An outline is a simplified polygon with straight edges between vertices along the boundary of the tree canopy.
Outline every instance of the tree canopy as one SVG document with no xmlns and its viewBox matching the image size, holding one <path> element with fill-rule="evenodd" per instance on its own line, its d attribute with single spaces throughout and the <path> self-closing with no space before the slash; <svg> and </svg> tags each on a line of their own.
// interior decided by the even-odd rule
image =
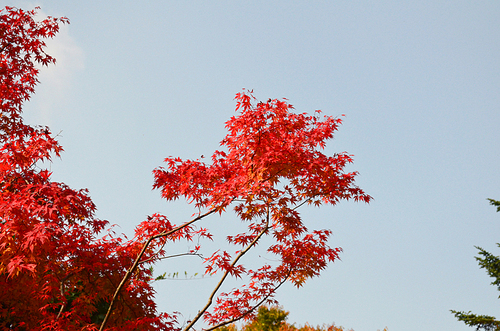
<svg viewBox="0 0 500 331">
<path fill-rule="evenodd" d="M 341 123 L 341 119 L 323 115 L 317 110 L 313 115 L 295 113 L 293 107 L 285 100 L 272 99 L 260 103 L 246 90 L 236 95 L 236 114 L 225 123 L 228 133 L 221 142 L 222 150 L 214 152 L 208 162 L 167 157 L 164 166 L 154 169 L 154 186 L 167 201 L 183 198 L 193 205 L 195 212 L 191 219 L 175 224 L 164 215 L 155 213 L 138 223 L 133 239 L 114 234 L 109 222 L 95 218 L 96 207 L 85 189 L 77 190 L 51 179 L 52 173 L 42 166 L 64 150 L 48 127 L 30 126 L 22 120 L 22 105 L 30 99 L 38 82 L 39 65 L 45 66 L 55 63 L 55 59 L 46 53 L 44 39 L 55 37 L 60 25 L 70 23 L 66 17 L 35 20 L 37 9 L 30 11 L 5 6 L 0 12 L 0 249 L 0 327 L 9 330 L 187 330 L 203 319 L 212 329 L 255 316 L 258 307 L 264 303 L 275 304 L 274 294 L 287 281 L 300 288 L 308 279 L 319 275 L 328 263 L 337 260 L 341 249 L 328 246 L 330 229 L 309 230 L 298 211 L 301 206 L 335 205 L 342 200 L 370 201 L 371 197 L 355 185 L 356 172 L 344 172 L 345 166 L 352 162 L 352 156 L 344 152 L 328 156 L 321 152 Z M 220 275 L 220 279 L 195 317 L 185 325 L 179 325 L 176 313 L 159 313 L 154 300 L 152 265 L 168 257 L 167 245 L 180 240 L 192 241 L 196 238 L 213 239 L 212 233 L 201 222 L 211 215 L 232 211 L 235 218 L 247 225 L 247 231 L 226 237 L 232 250 L 205 251 L 200 244 L 185 253 L 204 257 L 205 274 Z M 265 263 L 255 268 L 246 267 L 241 260 L 264 236 L 271 240 L 266 252 L 276 257 L 277 263 Z M 220 290 L 229 278 L 241 279 L 244 284 L 227 292 Z"/>
</svg>

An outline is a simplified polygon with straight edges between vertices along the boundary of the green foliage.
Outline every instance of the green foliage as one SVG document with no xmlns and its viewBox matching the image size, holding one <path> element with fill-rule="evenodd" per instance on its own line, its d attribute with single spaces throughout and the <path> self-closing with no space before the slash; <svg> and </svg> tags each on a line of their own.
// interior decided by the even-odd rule
<svg viewBox="0 0 500 331">
<path fill-rule="evenodd" d="M 348 330 L 340 326 L 336 326 L 333 324 L 314 327 L 306 323 L 304 326 L 297 327 L 293 324 L 286 323 L 286 319 L 290 313 L 277 306 L 269 308 L 265 306 L 260 306 L 256 316 L 247 324 L 242 326 L 241 330 L 244 331 L 355 331 L 351 329 Z M 216 331 L 238 331 L 237 327 L 233 324 L 229 324 L 216 329 Z M 388 331 L 387 327 L 382 330 L 384 331 Z"/>
<path fill-rule="evenodd" d="M 201 275 L 201 277 L 198 277 L 200 273 L 194 273 L 193 275 L 189 275 L 187 271 L 184 271 L 184 278 L 180 278 L 179 273 L 180 272 L 169 273 L 165 272 L 152 279 L 152 281 L 167 280 L 194 280 L 204 278 L 204 275 Z M 149 269 L 152 274 L 154 270 L 151 266 Z"/>
<path fill-rule="evenodd" d="M 265 306 L 260 306 L 256 318 L 249 324 L 244 327 L 242 331 L 278 331 L 285 322 L 289 313 L 278 307 L 273 307 L 269 308 Z"/>
<path fill-rule="evenodd" d="M 495 317 L 484 315 L 480 315 L 472 314 L 470 311 L 466 313 L 453 310 L 451 311 L 459 321 L 463 321 L 467 326 L 476 327 L 476 330 L 484 329 L 486 331 L 500 331 L 500 322 Z M 494 278 L 494 281 L 490 284 L 497 286 L 497 288 L 500 292 L 500 257 L 492 255 L 492 254 L 477 246 L 474 246 L 478 249 L 481 256 L 475 257 L 480 267 L 485 269 L 490 277 Z M 500 212 L 500 202 L 492 199 L 488 199 L 493 206 L 497 206 L 497 212 Z M 496 244 L 500 247 L 500 244 Z"/>
<path fill-rule="evenodd" d="M 497 212 L 500 212 L 500 201 L 495 200 L 491 199 L 489 199 L 487 200 L 491 203 L 490 204 L 497 207 Z"/>
<path fill-rule="evenodd" d="M 235 324 L 227 324 L 229 325 L 225 325 L 220 327 L 215 330 L 219 331 L 237 331 L 237 326 L 236 328 Z"/>
<path fill-rule="evenodd" d="M 479 315 L 473 314 L 469 311 L 468 313 L 453 311 L 455 310 L 451 310 L 451 311 L 459 321 L 463 321 L 467 325 L 472 327 L 476 327 L 476 330 L 484 329 L 486 331 L 496 331 L 500 330 L 500 322 L 495 319 L 495 317 L 484 315 Z"/>
<path fill-rule="evenodd" d="M 497 288 L 500 292 L 500 257 L 492 255 L 492 254 L 479 247 L 475 246 L 479 251 L 479 254 L 484 257 L 475 257 L 480 267 L 486 269 L 489 276 L 495 279 L 491 284 L 497 286 Z M 500 244 L 496 244 L 499 246 L 500 248 Z"/>
</svg>

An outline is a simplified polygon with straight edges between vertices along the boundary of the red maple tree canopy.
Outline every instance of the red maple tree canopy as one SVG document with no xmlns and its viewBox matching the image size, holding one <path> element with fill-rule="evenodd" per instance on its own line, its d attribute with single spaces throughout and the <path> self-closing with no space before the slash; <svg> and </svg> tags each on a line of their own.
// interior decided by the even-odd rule
<svg viewBox="0 0 500 331">
<path fill-rule="evenodd" d="M 165 166 L 154 170 L 154 186 L 167 201 L 184 198 L 196 208 L 193 218 L 183 223 L 173 225 L 165 215 L 153 214 L 137 225 L 135 238 L 129 240 L 114 235 L 108 229 L 108 222 L 95 218 L 95 207 L 86 190 L 75 190 L 62 183 L 52 181 L 50 172 L 40 168 L 40 163 L 60 154 L 63 150 L 48 128 L 28 126 L 22 119 L 22 106 L 34 92 L 38 73 L 37 64 L 48 65 L 56 61 L 44 52 L 44 39 L 56 35 L 60 23 L 69 23 L 66 18 L 50 18 L 37 22 L 34 18 L 36 12 L 7 7 L 0 12 L 0 92 L 1 102 L 0 137 L 0 327 L 7 330 L 178 330 L 177 315 L 157 312 L 152 285 L 152 265 L 167 257 L 166 250 L 169 243 L 201 237 L 212 239 L 212 232 L 202 226 L 203 220 L 215 213 L 234 212 L 234 218 L 246 224 L 248 231 L 227 236 L 227 241 L 235 249 L 206 252 L 200 245 L 185 253 L 203 256 L 206 274 L 220 275 L 220 280 L 196 315 L 183 329 L 190 329 L 203 318 L 210 329 L 255 315 L 257 307 L 264 303 L 273 303 L 276 290 L 287 281 L 300 288 L 308 278 L 316 276 L 331 262 L 338 258 L 341 249 L 328 246 L 330 229 L 308 230 L 299 213 L 299 207 L 310 205 L 336 204 L 341 200 L 370 201 L 371 197 L 355 185 L 356 172 L 345 172 L 344 167 L 353 160 L 346 152 L 328 156 L 322 153 L 327 140 L 331 139 L 342 119 L 321 115 L 320 110 L 311 115 L 296 113 L 286 100 L 257 101 L 249 90 L 236 95 L 236 115 L 226 122 L 228 133 L 221 143 L 221 150 L 214 152 L 209 162 L 168 157 Z M 264 236 L 273 242 L 265 248 L 280 262 L 271 264 L 264 263 L 256 268 L 245 267 L 241 258 L 260 242 Z M 229 277 L 240 278 L 245 284 L 227 292 L 221 292 L 222 286 Z"/>
</svg>

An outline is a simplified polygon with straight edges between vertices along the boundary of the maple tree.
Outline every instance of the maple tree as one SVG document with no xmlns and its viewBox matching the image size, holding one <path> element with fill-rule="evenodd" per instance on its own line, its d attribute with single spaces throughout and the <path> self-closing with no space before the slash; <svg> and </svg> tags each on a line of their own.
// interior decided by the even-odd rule
<svg viewBox="0 0 500 331">
<path fill-rule="evenodd" d="M 94 217 L 95 207 L 85 190 L 75 190 L 62 183 L 51 181 L 51 172 L 40 167 L 43 162 L 60 155 L 62 149 L 47 127 L 33 127 L 22 122 L 22 106 L 34 92 L 39 70 L 37 66 L 55 63 L 55 59 L 44 52 L 44 38 L 51 38 L 57 33 L 59 24 L 68 22 L 66 18 L 47 18 L 39 22 L 35 20 L 36 10 L 30 11 L 7 7 L 0 12 L 0 98 L 1 102 L 0 137 L 0 327 L 5 330 L 89 330 L 96 329 L 109 305 L 109 298 L 136 254 L 136 243 L 109 234 L 98 238 L 108 223 Z M 132 284 L 122 293 L 115 309 L 118 313 L 112 316 L 109 325 L 120 330 L 132 330 L 151 329 L 151 325 L 161 328 L 171 327 L 172 318 L 165 314 L 157 314 L 152 296 L 153 291 L 149 283 L 149 270 L 137 274 Z"/>
<path fill-rule="evenodd" d="M 255 316 L 257 307 L 265 303 L 276 303 L 274 296 L 278 288 L 287 281 L 299 287 L 308 279 L 319 275 L 329 262 L 336 260 L 341 249 L 328 246 L 330 230 L 308 230 L 297 209 L 305 205 L 337 204 L 340 200 L 370 201 L 371 197 L 355 185 L 356 172 L 344 172 L 345 165 L 352 162 L 352 156 L 344 152 L 329 156 L 320 152 L 341 123 L 341 119 L 322 115 L 319 110 L 313 115 L 293 113 L 293 107 L 285 100 L 270 99 L 259 103 L 248 90 L 236 95 L 236 115 L 226 122 L 228 133 L 221 143 L 222 150 L 214 152 L 209 162 L 168 157 L 165 166 L 154 170 L 154 186 L 168 202 L 184 197 L 197 211 L 188 222 L 174 224 L 164 215 L 155 213 L 139 224 L 132 239 L 115 235 L 108 223 L 95 217 L 96 208 L 86 190 L 75 190 L 62 183 L 51 181 L 51 171 L 42 168 L 42 163 L 60 155 L 62 148 L 47 127 L 34 127 L 22 122 L 22 104 L 29 100 L 37 83 L 38 65 L 54 64 L 56 59 L 45 53 L 43 39 L 54 37 L 61 23 L 69 23 L 66 18 L 47 18 L 39 22 L 35 20 L 36 10 L 30 11 L 7 7 L 0 12 L 0 95 L 1 99 L 0 142 L 0 325 L 5 330 L 173 330 L 180 328 L 176 314 L 158 313 L 154 299 L 152 265 L 167 257 L 167 244 L 182 240 L 191 241 L 195 238 L 212 239 L 212 234 L 201 222 L 211 215 L 234 211 L 234 216 L 247 225 L 247 231 L 228 236 L 227 241 L 233 249 L 205 253 L 199 244 L 184 254 L 204 256 L 206 274 L 222 276 L 196 316 L 183 327 L 186 331 L 202 320 L 212 329 Z M 271 242 L 266 251 L 277 258 L 278 263 L 265 263 L 255 268 L 245 267 L 241 258 L 262 241 L 265 236 Z M 223 293 L 222 286 L 230 278 L 240 279 L 245 284 Z"/>
</svg>

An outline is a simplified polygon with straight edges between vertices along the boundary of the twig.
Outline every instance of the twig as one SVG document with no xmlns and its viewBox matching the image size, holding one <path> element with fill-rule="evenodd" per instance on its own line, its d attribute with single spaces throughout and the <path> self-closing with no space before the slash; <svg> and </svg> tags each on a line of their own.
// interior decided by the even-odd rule
<svg viewBox="0 0 500 331">
<path fill-rule="evenodd" d="M 169 231 L 158 234 L 150 237 L 143 246 L 142 250 L 138 255 L 132 266 L 129 269 L 118 286 L 115 292 L 111 301 L 107 312 L 103 321 L 100 326 L 99 331 L 103 331 L 114 307 L 117 298 L 121 290 L 132 274 L 134 273 L 138 266 L 142 257 L 146 251 L 151 242 L 156 239 L 161 237 L 165 237 L 180 230 L 205 217 L 217 211 L 217 209 L 213 209 L 208 212 L 193 219 L 176 228 Z"/>
<path fill-rule="evenodd" d="M 72 272 L 66 276 L 61 280 L 60 285 L 60 292 L 62 297 L 64 297 L 64 282 L 69 278 L 74 275 L 74 272 Z M 60 317 L 63 311 L 66 306 L 66 302 L 65 304 L 64 300 L 59 311 L 56 317 L 56 319 L 57 321 Z"/>
<path fill-rule="evenodd" d="M 263 304 L 270 296 L 276 292 L 278 288 L 282 286 L 286 281 L 289 277 L 287 276 L 271 291 L 258 303 L 253 307 L 243 314 L 237 318 L 232 319 L 206 329 L 203 331 L 211 331 L 225 325 L 236 322 L 243 318 L 252 312 L 257 308 Z"/>
<path fill-rule="evenodd" d="M 224 274 L 210 295 L 207 304 L 198 313 L 189 324 L 185 327 L 183 331 L 189 330 L 199 319 L 203 314 L 211 305 L 214 297 L 222 285 L 229 274 L 229 270 L 225 270 Z M 269 208 L 268 210 L 266 222 L 266 225 L 256 238 L 243 250 L 239 253 L 231 263 L 230 268 L 234 267 L 239 260 L 249 249 L 253 247 L 262 236 L 269 228 Z"/>
<path fill-rule="evenodd" d="M 178 257 L 183 256 L 197 256 L 203 259 L 203 258 L 202 254 L 193 252 L 193 253 L 186 252 L 188 253 L 183 253 L 175 254 L 167 256 L 162 257 L 157 259 L 158 261 L 170 258 Z M 140 261 L 139 264 L 142 264 L 150 261 L 154 259 L 154 257 L 151 257 L 151 258 L 144 260 Z"/>
</svg>

